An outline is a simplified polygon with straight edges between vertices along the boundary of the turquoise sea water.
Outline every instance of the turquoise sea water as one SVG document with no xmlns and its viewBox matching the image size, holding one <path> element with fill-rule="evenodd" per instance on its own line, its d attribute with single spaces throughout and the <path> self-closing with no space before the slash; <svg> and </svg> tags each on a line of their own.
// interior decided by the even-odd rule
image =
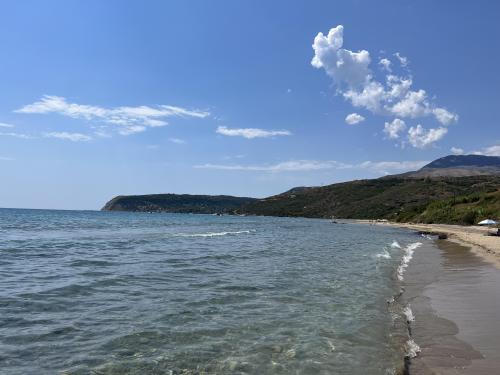
<svg viewBox="0 0 500 375">
<path fill-rule="evenodd" d="M 401 287 L 398 275 L 406 246 L 421 240 L 413 234 L 396 229 L 350 224 L 333 224 L 325 220 L 284 218 L 193 215 L 0 209 L 0 374 L 389 374 L 402 365 L 407 334 L 402 313 L 386 302 L 399 293 Z"/>
</svg>

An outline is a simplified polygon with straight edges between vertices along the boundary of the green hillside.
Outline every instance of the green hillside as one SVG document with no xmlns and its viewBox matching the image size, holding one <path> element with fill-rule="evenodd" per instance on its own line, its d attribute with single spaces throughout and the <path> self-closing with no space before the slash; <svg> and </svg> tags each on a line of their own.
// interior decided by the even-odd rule
<svg viewBox="0 0 500 375">
<path fill-rule="evenodd" d="M 474 209 L 476 219 L 485 215 L 496 217 L 500 216 L 500 210 L 493 203 L 500 187 L 500 176 L 470 176 L 457 178 L 453 177 L 429 178 L 421 179 L 397 177 L 355 181 L 289 192 L 250 203 L 243 208 L 246 213 L 273 216 L 334 217 L 360 219 L 387 219 L 397 221 L 417 221 L 457 223 L 465 222 L 463 215 L 472 215 L 467 212 Z M 444 214 L 438 215 L 441 209 L 439 205 L 453 204 L 453 209 Z M 460 205 L 459 200 L 465 202 Z"/>
<path fill-rule="evenodd" d="M 429 204 L 422 213 L 415 215 L 411 220 L 427 223 L 455 223 L 459 224 L 470 225 L 487 218 L 491 218 L 500 219 L 500 190 L 489 193 L 474 193 L 470 195 L 447 199 L 442 201 L 436 201 Z"/>
</svg>

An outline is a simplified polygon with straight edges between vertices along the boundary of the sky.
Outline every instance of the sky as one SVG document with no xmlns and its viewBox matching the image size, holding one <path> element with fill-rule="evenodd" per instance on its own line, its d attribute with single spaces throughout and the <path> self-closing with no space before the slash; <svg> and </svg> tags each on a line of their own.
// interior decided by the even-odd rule
<svg viewBox="0 0 500 375">
<path fill-rule="evenodd" d="M 279 193 L 296 186 L 315 186 L 356 179 L 371 178 L 414 170 L 441 156 L 466 153 L 500 155 L 499 109 L 500 23 L 500 3 L 492 1 L 373 0 L 329 1 L 198 0 L 156 1 L 40 0 L 0 2 L 0 207 L 72 209 L 99 209 L 115 195 L 165 193 L 216 194 L 263 197 Z"/>
</svg>

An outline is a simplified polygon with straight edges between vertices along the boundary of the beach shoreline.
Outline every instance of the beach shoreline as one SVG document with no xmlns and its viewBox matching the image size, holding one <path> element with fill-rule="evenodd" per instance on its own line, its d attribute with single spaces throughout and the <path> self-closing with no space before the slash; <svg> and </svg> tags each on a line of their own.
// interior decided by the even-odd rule
<svg viewBox="0 0 500 375">
<path fill-rule="evenodd" d="M 497 374 L 500 367 L 500 344 L 498 340 L 497 315 L 500 307 L 498 285 L 500 285 L 500 237 L 488 236 L 488 232 L 493 232 L 493 228 L 438 224 L 397 223 L 385 221 L 353 220 L 358 224 L 405 229 L 414 231 L 422 236 L 422 245 L 416 252 L 405 274 L 400 302 L 402 306 L 409 309 L 408 327 L 411 340 L 416 344 L 417 356 L 409 358 L 407 372 L 412 375 L 429 375 L 433 374 L 454 375 Z"/>
<path fill-rule="evenodd" d="M 493 265 L 500 270 L 500 236 L 488 236 L 488 233 L 493 231 L 492 228 L 476 226 L 467 226 L 444 224 L 430 224 L 402 223 L 385 221 L 363 220 L 356 220 L 353 222 L 372 225 L 389 226 L 414 230 L 420 232 L 432 234 L 442 234 L 446 235 L 446 240 L 469 248 L 474 253 Z"/>
</svg>

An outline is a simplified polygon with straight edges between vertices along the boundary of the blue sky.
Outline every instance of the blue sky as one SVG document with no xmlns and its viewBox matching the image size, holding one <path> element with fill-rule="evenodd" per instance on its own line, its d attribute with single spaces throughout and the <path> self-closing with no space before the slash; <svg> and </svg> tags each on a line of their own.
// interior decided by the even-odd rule
<svg viewBox="0 0 500 375">
<path fill-rule="evenodd" d="M 500 155 L 499 104 L 500 26 L 497 22 L 500 4 L 490 1 L 217 1 L 43 1 L 3 2 L 0 6 L 0 176 L 0 207 L 98 209 L 111 197 L 121 194 L 172 193 L 221 194 L 261 197 L 275 194 L 296 186 L 325 184 L 359 178 L 371 178 L 418 168 L 423 163 L 454 152 Z"/>
</svg>

